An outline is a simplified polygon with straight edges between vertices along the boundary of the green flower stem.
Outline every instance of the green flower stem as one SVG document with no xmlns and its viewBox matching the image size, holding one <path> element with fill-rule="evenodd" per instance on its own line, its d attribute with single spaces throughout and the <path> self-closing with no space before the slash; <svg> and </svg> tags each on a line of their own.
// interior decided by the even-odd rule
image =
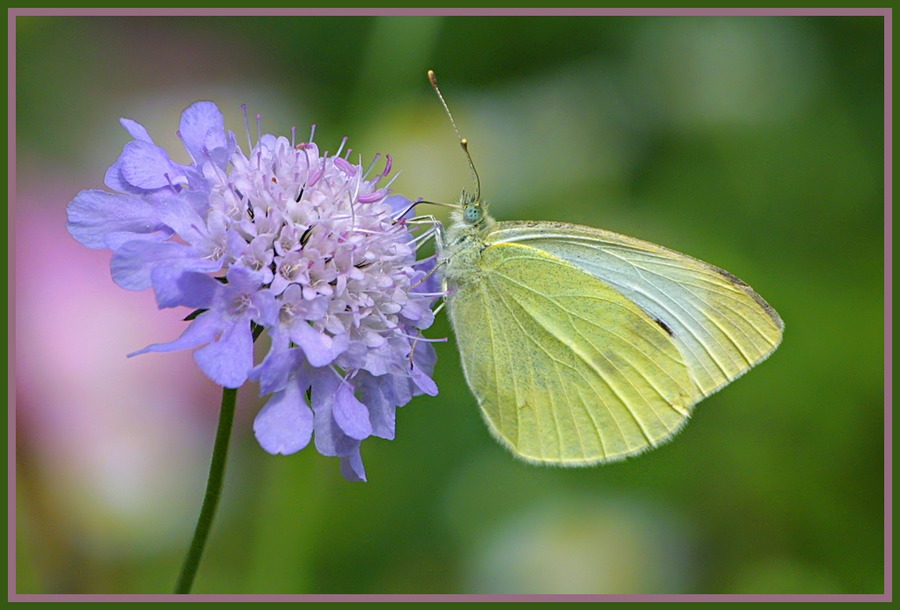
<svg viewBox="0 0 900 610">
<path fill-rule="evenodd" d="M 231 430 L 234 417 L 237 389 L 224 388 L 222 398 L 220 414 L 211 463 L 205 496 L 191 545 L 186 556 L 174 592 L 186 594 L 190 592 L 208 536 L 223 486 L 224 472 Z"/>
</svg>

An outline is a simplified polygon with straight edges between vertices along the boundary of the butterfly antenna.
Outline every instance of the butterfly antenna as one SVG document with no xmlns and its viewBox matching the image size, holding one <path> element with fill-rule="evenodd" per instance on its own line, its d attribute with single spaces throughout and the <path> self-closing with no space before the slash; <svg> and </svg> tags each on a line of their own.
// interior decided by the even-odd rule
<svg viewBox="0 0 900 610">
<path fill-rule="evenodd" d="M 467 139 L 462 137 L 446 102 L 439 88 L 436 80 L 436 76 L 433 70 L 429 70 L 427 74 L 430 82 L 441 102 L 449 118 L 461 146 L 467 158 L 468 162 L 475 186 L 475 197 L 474 201 L 480 201 L 480 193 L 481 191 L 480 178 L 468 149 L 468 143 Z"/>
</svg>

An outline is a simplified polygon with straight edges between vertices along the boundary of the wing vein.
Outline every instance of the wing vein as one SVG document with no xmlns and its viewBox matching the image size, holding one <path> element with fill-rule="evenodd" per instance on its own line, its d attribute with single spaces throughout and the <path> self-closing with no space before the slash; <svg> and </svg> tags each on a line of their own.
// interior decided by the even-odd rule
<svg viewBox="0 0 900 610">
<path fill-rule="evenodd" d="M 650 445 L 655 444 L 645 426 L 644 422 L 640 420 L 629 405 L 628 401 L 618 383 L 614 383 L 612 379 L 603 373 L 589 357 L 570 346 L 566 346 L 582 362 L 594 373 L 615 396 L 637 426 Z M 619 366 L 618 366 L 598 349 L 591 340 L 587 340 L 598 354 L 611 367 L 643 400 L 646 405 L 650 403 Z M 555 336 L 552 329 L 547 327 L 539 318 L 520 304 L 519 307 L 525 310 L 526 314 L 552 337 L 565 346 L 565 344 Z M 498 277 L 536 296 L 546 298 L 541 294 L 507 276 L 497 273 Z M 577 334 L 586 338 L 571 322 L 571 311 L 551 300 L 551 304 L 560 308 L 569 318 L 570 324 Z M 604 405 L 614 420 L 622 436 L 626 439 L 626 435 L 614 412 Z M 663 401 L 679 414 L 684 414 L 668 401 L 651 382 L 651 387 L 659 393 Z M 510 308 L 504 301 L 505 305 L 513 318 L 524 334 L 528 336 L 527 332 Z M 542 346 L 529 336 L 530 340 L 542 350 L 553 361 L 560 362 Z M 640 350 L 626 339 L 610 332 L 624 343 Z M 589 409 L 584 409 L 590 416 L 595 427 L 599 430 L 597 423 Z M 569 368 L 578 373 L 581 378 L 589 382 L 577 368 L 565 365 Z M 596 327 L 594 323 L 579 316 L 579 318 Z M 654 414 L 660 419 L 659 415 L 654 410 Z M 653 359 L 648 357 L 648 361 L 652 363 Z M 639 369 L 629 362 L 635 370 Z M 501 289 L 498 294 L 504 294 Z M 646 376 L 641 375 L 646 381 Z"/>
<path fill-rule="evenodd" d="M 521 322 L 516 316 L 506 299 L 502 290 L 498 290 L 494 292 L 499 295 L 499 299 L 512 319 L 520 329 L 521 335 L 525 337 L 547 356 L 551 361 L 563 364 L 531 335 L 527 331 L 523 326 Z M 552 400 L 553 393 L 550 391 L 551 401 L 551 411 L 557 436 L 558 447 L 563 448 L 562 439 L 560 435 L 560 429 L 558 415 L 556 411 L 556 407 Z M 541 449 L 544 455 L 546 455 L 546 451 L 543 444 L 543 437 L 538 434 L 541 444 Z M 518 396 L 516 396 L 516 412 L 518 413 L 520 407 L 518 403 Z M 511 367 L 510 371 L 517 371 Z M 536 405 L 530 407 L 534 409 Z"/>
</svg>

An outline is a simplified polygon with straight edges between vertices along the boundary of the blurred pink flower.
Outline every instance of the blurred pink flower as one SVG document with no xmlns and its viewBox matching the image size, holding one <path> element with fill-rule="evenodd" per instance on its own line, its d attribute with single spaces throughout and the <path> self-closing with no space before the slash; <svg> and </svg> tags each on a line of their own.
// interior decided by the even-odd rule
<svg viewBox="0 0 900 610">
<path fill-rule="evenodd" d="M 191 366 L 189 353 L 136 360 L 125 356 L 161 335 L 175 334 L 183 325 L 184 311 L 159 312 L 151 294 L 122 291 L 108 280 L 109 253 L 83 249 L 66 231 L 64 206 L 73 192 L 61 186 L 40 187 L 16 201 L 14 294 L 16 307 L 15 329 L 16 439 L 19 476 L 36 478 L 29 488 L 47 496 L 36 500 L 53 509 L 48 518 L 65 520 L 60 526 L 90 545 L 117 552 L 140 545 L 140 549 L 152 552 L 169 541 L 165 533 L 181 533 L 182 524 L 191 520 L 198 499 L 184 491 L 201 487 L 219 400 L 219 390 Z M 20 180 L 19 193 L 29 192 Z"/>
</svg>

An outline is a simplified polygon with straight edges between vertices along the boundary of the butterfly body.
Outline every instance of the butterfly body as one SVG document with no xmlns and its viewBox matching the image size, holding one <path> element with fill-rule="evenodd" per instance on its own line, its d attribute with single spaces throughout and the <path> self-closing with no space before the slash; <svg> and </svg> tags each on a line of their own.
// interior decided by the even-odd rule
<svg viewBox="0 0 900 610">
<path fill-rule="evenodd" d="M 693 405 L 739 376 L 770 354 L 781 341 L 783 324 L 777 313 L 747 285 L 723 269 L 648 242 L 591 227 L 553 222 L 496 222 L 487 214 L 480 200 L 464 200 L 445 236 L 439 240 L 439 257 L 448 291 L 447 302 L 466 377 L 493 435 L 518 456 L 530 462 L 577 466 L 613 461 L 647 450 L 667 440 L 686 423 Z"/>
</svg>

